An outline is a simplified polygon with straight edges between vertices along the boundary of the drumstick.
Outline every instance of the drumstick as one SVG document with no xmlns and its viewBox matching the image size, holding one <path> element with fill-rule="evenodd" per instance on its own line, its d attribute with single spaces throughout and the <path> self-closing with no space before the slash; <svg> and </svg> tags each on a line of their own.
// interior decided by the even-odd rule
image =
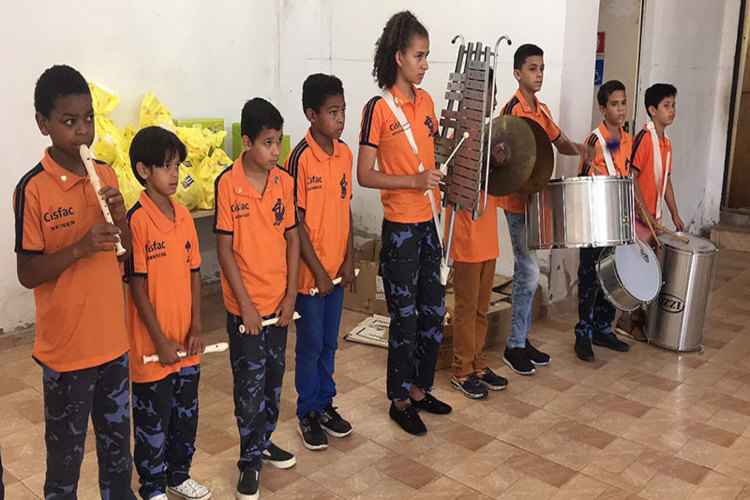
<svg viewBox="0 0 750 500">
<path fill-rule="evenodd" d="M 267 319 L 262 321 L 261 326 L 263 327 L 272 326 L 278 323 L 279 319 L 278 317 Z M 241 334 L 246 334 L 247 330 L 244 324 L 240 324 L 237 331 Z M 301 315 L 295 311 L 293 314 L 293 320 L 301 319 Z"/>
<path fill-rule="evenodd" d="M 80 154 L 87 172 L 89 179 L 96 194 L 102 212 L 107 223 L 114 225 L 114 222 L 108 206 L 107 202 L 100 193 L 102 186 L 94 165 L 92 156 L 87 146 L 82 144 L 79 149 Z M 119 235 L 115 235 L 116 256 L 120 256 L 126 253 L 126 249 L 122 245 L 121 240 Z"/>
<path fill-rule="evenodd" d="M 661 244 L 658 238 L 655 230 L 646 212 L 644 207 L 638 202 L 639 209 L 641 210 L 642 216 L 646 223 L 653 237 L 657 247 L 661 248 Z"/>
<path fill-rule="evenodd" d="M 319 289 L 314 287 L 314 288 L 309 289 L 309 294 L 310 296 L 314 296 L 318 294 L 319 293 Z M 333 278 L 332 282 L 334 286 L 335 286 L 341 283 L 343 279 L 342 277 L 338 277 L 334 279 Z M 354 276 L 357 277 L 359 273 L 359 268 L 355 268 L 354 271 Z"/>
<path fill-rule="evenodd" d="M 228 343 L 224 342 L 204 346 L 203 354 L 221 352 L 228 350 Z M 146 364 L 154 363 L 159 361 L 159 357 L 157 353 L 153 355 L 143 355 L 143 363 Z M 179 358 L 183 358 L 187 357 L 187 353 L 184 351 L 179 351 L 177 354 Z"/>
</svg>

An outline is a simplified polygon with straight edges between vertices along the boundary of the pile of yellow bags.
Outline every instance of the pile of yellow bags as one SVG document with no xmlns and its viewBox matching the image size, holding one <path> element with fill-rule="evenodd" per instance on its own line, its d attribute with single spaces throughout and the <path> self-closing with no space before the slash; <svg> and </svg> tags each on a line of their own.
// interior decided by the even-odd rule
<svg viewBox="0 0 750 500">
<path fill-rule="evenodd" d="M 193 167 L 180 169 L 180 180 L 176 196 L 177 200 L 190 210 L 203 209 L 212 209 L 214 201 L 214 180 L 223 169 L 232 162 L 222 148 L 226 131 L 214 132 L 199 126 L 187 127 L 177 127 L 168 109 L 151 92 L 144 96 L 140 109 L 138 129 L 154 125 L 161 126 L 173 131 L 186 146 L 188 154 L 187 161 Z M 133 174 L 129 157 L 130 144 L 137 130 L 129 125 L 121 129 L 111 120 L 110 115 L 119 103 L 119 99 L 114 93 L 99 85 L 90 83 L 95 116 L 97 139 L 93 147 L 97 158 L 110 164 L 116 173 L 127 207 L 131 207 L 138 199 L 143 188 Z"/>
</svg>

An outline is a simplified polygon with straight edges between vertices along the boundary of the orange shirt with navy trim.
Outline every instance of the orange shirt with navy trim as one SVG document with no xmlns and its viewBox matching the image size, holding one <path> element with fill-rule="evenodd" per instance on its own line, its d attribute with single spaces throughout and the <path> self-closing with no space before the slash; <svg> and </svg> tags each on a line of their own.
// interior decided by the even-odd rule
<svg viewBox="0 0 750 500">
<path fill-rule="evenodd" d="M 306 213 L 304 223 L 315 253 L 331 279 L 335 278 L 346 257 L 350 227 L 350 208 L 352 193 L 352 170 L 353 156 L 347 145 L 340 141 L 333 141 L 334 152 L 331 156 L 319 146 L 309 130 L 305 137 L 293 150 L 286 162 L 286 170 L 295 180 L 297 206 Z M 299 292 L 307 294 L 316 284 L 313 274 L 302 258 L 299 267 Z"/>
<path fill-rule="evenodd" d="M 497 221 L 498 197 L 489 196 L 484 212 L 474 221 L 471 212 L 464 210 L 459 210 L 456 214 L 453 233 L 453 240 L 451 250 L 451 256 L 454 261 L 468 263 L 477 263 L 495 259 L 499 257 L 499 249 Z M 453 208 L 447 207 L 446 216 L 450 217 Z"/>
<path fill-rule="evenodd" d="M 215 209 L 214 232 L 231 235 L 233 252 L 244 286 L 254 305 L 261 316 L 270 316 L 277 310 L 287 292 L 287 265 L 285 232 L 297 226 L 294 201 L 294 182 L 287 172 L 277 166 L 268 173 L 265 190 L 261 194 L 251 185 L 245 173 L 242 161 L 244 152 L 234 163 L 218 176 L 215 182 Z M 221 280 L 225 306 L 231 314 L 240 315 L 239 303 L 222 271 Z"/>
<path fill-rule="evenodd" d="M 376 148 L 379 168 L 384 174 L 401 176 L 418 174 L 420 159 L 425 170 L 435 169 L 435 153 L 433 137 L 438 133 L 438 122 L 434 110 L 434 103 L 430 95 L 423 89 L 414 88 L 415 101 L 411 102 L 395 86 L 388 90 L 393 94 L 396 105 L 402 109 L 410 125 L 420 157 L 415 155 L 399 122 L 384 99 L 380 95 L 373 98 L 364 106 L 359 144 Z M 422 190 L 399 189 L 397 190 L 380 190 L 385 219 L 399 223 L 418 223 L 428 221 L 433 217 L 429 199 Z M 434 189 L 434 198 L 438 204 L 440 200 L 440 190 Z"/>
<path fill-rule="evenodd" d="M 536 99 L 536 111 L 531 109 L 519 88 L 502 110 L 502 114 L 531 119 L 541 126 L 549 138 L 551 142 L 555 142 L 561 135 L 561 131 L 557 124 L 553 121 L 548 107 L 540 101 Z M 515 213 L 525 213 L 525 206 L 528 196 L 521 193 L 514 193 L 505 196 L 499 197 L 499 206 L 508 212 Z"/>
<path fill-rule="evenodd" d="M 637 174 L 637 182 L 646 207 L 652 216 L 656 218 L 656 211 L 657 201 L 662 191 L 663 185 L 657 186 L 654 174 L 654 157 L 651 133 L 644 127 L 636 136 L 632 150 L 631 161 L 631 167 Z M 667 163 L 672 154 L 672 142 L 665 134 L 660 140 L 659 145 L 662 163 L 662 182 L 668 182 L 668 178 L 672 173 L 672 162 Z"/>
<path fill-rule="evenodd" d="M 33 356 L 40 364 L 59 372 L 66 372 L 94 367 L 115 359 L 128 351 L 128 335 L 126 329 L 124 295 L 120 265 L 113 251 L 97 252 L 74 262 L 55 279 L 45 282 L 34 289 L 36 312 L 35 338 Z M 76 175 L 55 162 L 47 151 L 40 163 L 20 180 L 14 192 L 15 232 L 15 252 L 29 254 L 53 254 L 81 240 L 95 224 L 105 224 L 96 193 L 87 178 Z M 113 168 L 97 161 L 95 167 L 103 186 L 119 187 Z"/>
<path fill-rule="evenodd" d="M 618 149 L 609 148 L 609 150 L 617 175 L 625 177 L 629 175 L 630 167 L 630 160 L 633 142 L 631 136 L 620 127 L 620 140 Z M 595 155 L 587 175 L 592 176 L 598 175 L 603 176 L 609 175 L 604 157 L 602 148 L 608 146 L 602 144 L 594 133 L 590 133 L 586 143 L 594 148 Z M 611 144 L 612 138 L 606 125 L 603 121 L 597 128 L 606 142 Z M 584 166 L 582 161 L 579 167 L 579 173 L 582 173 Z"/>
<path fill-rule="evenodd" d="M 192 273 L 200 271 L 201 259 L 197 234 L 194 222 L 187 208 L 172 200 L 175 216 L 174 220 L 169 219 L 143 190 L 138 202 L 127 212 L 132 236 L 133 250 L 128 265 L 128 274 L 146 278 L 148 298 L 155 312 L 156 318 L 165 337 L 185 347 L 192 321 Z M 128 309 L 130 344 L 130 373 L 132 382 L 143 383 L 161 380 L 185 367 L 200 363 L 200 356 L 185 358 L 170 366 L 163 366 L 159 363 L 143 364 L 143 356 L 157 353 L 148 331 L 137 310 L 131 294 Z"/>
</svg>

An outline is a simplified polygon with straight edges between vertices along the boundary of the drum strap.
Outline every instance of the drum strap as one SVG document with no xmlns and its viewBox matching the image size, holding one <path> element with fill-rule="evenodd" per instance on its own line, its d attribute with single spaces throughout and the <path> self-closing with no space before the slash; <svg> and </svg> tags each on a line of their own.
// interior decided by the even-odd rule
<svg viewBox="0 0 750 500">
<path fill-rule="evenodd" d="M 609 176 L 616 176 L 618 175 L 616 170 L 614 164 L 612 157 L 606 142 L 602 134 L 598 128 L 591 132 L 598 138 L 601 148 Z"/>
<path fill-rule="evenodd" d="M 671 152 L 667 154 L 666 164 L 662 163 L 660 147 L 660 142 L 653 122 L 650 119 L 645 126 L 650 133 L 653 153 L 653 169 L 655 184 L 657 190 L 656 211 L 656 220 L 660 221 L 662 213 L 662 207 L 666 190 L 668 173 L 671 160 Z M 667 138 L 666 132 L 664 132 L 665 138 Z"/>
</svg>

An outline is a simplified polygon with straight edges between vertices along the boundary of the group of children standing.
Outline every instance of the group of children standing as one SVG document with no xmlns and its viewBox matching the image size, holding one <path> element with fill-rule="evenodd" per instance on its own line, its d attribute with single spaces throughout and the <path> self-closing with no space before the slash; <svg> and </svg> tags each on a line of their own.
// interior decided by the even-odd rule
<svg viewBox="0 0 750 500">
<path fill-rule="evenodd" d="M 138 131 L 129 150 L 133 173 L 145 188 L 138 202 L 127 212 L 112 168 L 99 162 L 95 167 L 106 188 L 94 193 L 79 154 L 79 147 L 94 141 L 94 112 L 86 79 L 69 66 L 53 66 L 39 78 L 35 92 L 36 119 L 41 132 L 52 140 L 40 163 L 22 178 L 13 194 L 19 281 L 36 295 L 36 337 L 33 356 L 43 369 L 47 456 L 45 499 L 75 499 L 89 414 L 95 426 L 102 498 L 132 500 L 131 471 L 134 458 L 142 499 L 166 500 L 166 492 L 191 500 L 210 498 L 210 490 L 190 477 L 198 420 L 198 390 L 201 368 L 200 249 L 192 216 L 173 199 L 187 151 L 175 134 L 157 126 Z M 281 169 L 278 165 L 284 118 L 270 102 L 256 97 L 243 106 L 241 118 L 243 154 L 215 180 L 215 231 L 227 325 L 240 453 L 236 499 L 258 499 L 263 462 L 282 468 L 294 467 L 297 458 L 271 441 L 278 419 L 289 322 L 297 311 L 295 364 L 298 429 L 305 448 L 325 450 L 329 437 L 347 437 L 353 429 L 332 404 L 337 391 L 333 377 L 344 289 L 354 278 L 351 208 L 353 152 L 341 141 L 346 109 L 342 82 L 333 75 L 314 74 L 303 83 L 302 109 L 311 126 Z M 419 436 L 428 432 L 419 411 L 445 415 L 452 409 L 432 394 L 438 350 L 443 337 L 446 293 L 440 279 L 441 247 L 426 190 L 439 202 L 441 173 L 435 166 L 433 137 L 439 132 L 433 99 L 419 86 L 428 68 L 429 34 L 410 12 L 400 12 L 388 21 L 377 43 L 373 74 L 383 94 L 368 101 L 362 113 L 357 175 L 360 186 L 380 189 L 384 213 L 380 266 L 391 322 L 388 350 L 387 387 L 391 418 L 405 431 Z M 475 222 L 465 213 L 457 213 L 454 250 L 456 291 L 454 387 L 474 400 L 507 386 L 508 381 L 490 369 L 483 355 L 490 292 L 498 250 L 497 207 L 506 211 L 515 256 L 512 327 L 503 358 L 512 371 L 527 376 L 551 360 L 528 341 L 532 304 L 540 270 L 526 246 L 523 196 L 488 199 L 486 211 Z M 653 121 L 632 145 L 622 127 L 625 93 L 620 82 L 608 82 L 598 91 L 604 122 L 598 129 L 607 143 L 592 138 L 587 145 L 572 143 L 555 124 L 547 107 L 535 97 L 543 82 L 543 51 L 534 45 L 522 45 L 514 56 L 514 74 L 520 85 L 502 113 L 531 118 L 544 129 L 561 154 L 581 155 L 590 175 L 606 173 L 608 149 L 619 175 L 635 171 L 639 196 L 654 219 L 659 219 L 660 191 L 678 225 L 670 179 L 671 164 L 655 169 L 651 141 L 658 140 L 662 159 L 672 157 L 664 129 L 674 119 L 674 87 L 657 85 L 646 94 L 646 106 Z M 619 348 L 611 328 L 611 314 L 591 278 L 593 251 L 581 251 L 581 321 L 576 328 L 576 351 L 581 359 L 593 360 L 590 343 Z M 105 223 L 96 196 L 106 199 L 114 224 Z M 112 249 L 117 239 L 129 250 L 120 263 Z M 130 453 L 131 381 L 135 451 Z M 160 363 L 144 364 L 142 356 L 157 353 Z M 654 185 L 655 177 L 668 184 L 664 192 Z M 121 284 L 123 274 L 129 286 L 126 301 Z"/>
</svg>

